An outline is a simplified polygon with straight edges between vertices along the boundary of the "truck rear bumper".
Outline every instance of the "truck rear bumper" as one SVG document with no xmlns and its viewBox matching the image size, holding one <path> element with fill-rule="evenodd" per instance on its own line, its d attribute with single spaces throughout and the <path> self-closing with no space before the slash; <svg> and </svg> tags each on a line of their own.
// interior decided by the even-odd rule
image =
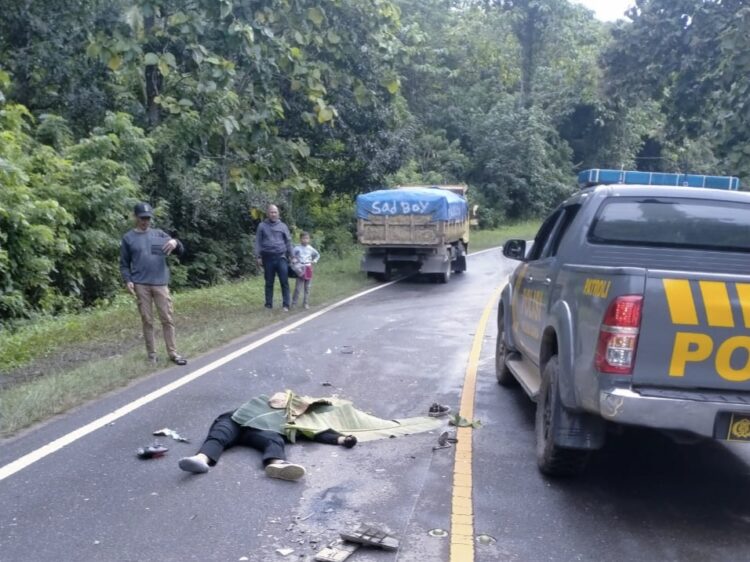
<svg viewBox="0 0 750 562">
<path fill-rule="evenodd" d="M 750 404 L 735 402 L 700 400 L 661 396 L 647 396 L 630 389 L 611 389 L 600 391 L 600 413 L 606 420 L 618 423 L 667 430 L 687 432 L 700 436 L 725 438 L 729 419 L 732 414 L 750 416 Z"/>
</svg>

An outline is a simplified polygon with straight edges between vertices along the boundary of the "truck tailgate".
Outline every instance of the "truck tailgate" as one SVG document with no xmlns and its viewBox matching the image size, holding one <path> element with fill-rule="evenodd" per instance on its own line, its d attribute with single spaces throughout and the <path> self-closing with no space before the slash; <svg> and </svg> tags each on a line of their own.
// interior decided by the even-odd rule
<svg viewBox="0 0 750 562">
<path fill-rule="evenodd" d="M 728 389 L 736 391 L 750 391 L 750 277 L 649 270 L 647 276 L 642 321 L 632 385 L 674 388 Z"/>
</svg>

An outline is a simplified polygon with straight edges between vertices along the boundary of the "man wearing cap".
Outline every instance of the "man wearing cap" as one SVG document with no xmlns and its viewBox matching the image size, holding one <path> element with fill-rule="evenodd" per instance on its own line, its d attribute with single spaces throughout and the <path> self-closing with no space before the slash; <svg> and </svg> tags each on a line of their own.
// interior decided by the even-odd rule
<svg viewBox="0 0 750 562">
<path fill-rule="evenodd" d="M 176 349 L 172 302 L 168 287 L 170 273 L 165 258 L 174 252 L 181 256 L 184 250 L 182 243 L 159 229 L 150 227 L 154 209 L 147 203 L 137 203 L 134 208 L 135 228 L 126 233 L 122 238 L 120 254 L 120 270 L 128 291 L 137 299 L 138 307 L 142 320 L 144 338 L 149 361 L 156 362 L 156 357 L 153 328 L 153 304 L 155 304 L 161 322 L 165 343 L 170 360 L 179 365 L 185 365 L 188 361 L 178 354 Z"/>
<path fill-rule="evenodd" d="M 291 234 L 286 224 L 280 220 L 279 210 L 276 205 L 269 205 L 267 209 L 267 218 L 257 227 L 255 242 L 255 252 L 259 265 L 263 267 L 265 279 L 265 307 L 269 309 L 273 307 L 274 282 L 277 275 L 281 286 L 283 311 L 288 312 L 290 304 L 290 293 L 288 277 L 288 261 L 293 253 Z"/>
</svg>

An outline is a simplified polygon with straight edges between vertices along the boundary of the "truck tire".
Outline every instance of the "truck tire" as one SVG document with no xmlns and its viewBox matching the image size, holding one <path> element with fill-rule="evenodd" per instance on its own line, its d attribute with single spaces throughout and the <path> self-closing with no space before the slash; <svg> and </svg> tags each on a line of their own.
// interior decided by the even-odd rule
<svg viewBox="0 0 750 562">
<path fill-rule="evenodd" d="M 451 276 L 451 265 L 449 262 L 447 269 L 442 273 L 438 274 L 438 278 L 439 282 L 443 284 L 447 284 L 450 280 Z"/>
<path fill-rule="evenodd" d="M 590 457 L 590 452 L 586 450 L 562 448 L 556 445 L 553 439 L 557 409 L 562 407 L 559 397 L 558 382 L 559 368 L 557 356 L 553 356 L 548 362 L 544 370 L 541 386 L 537 400 L 535 425 L 536 441 L 536 453 L 539 470 L 549 476 L 570 476 L 579 474 L 583 471 Z"/>
<path fill-rule="evenodd" d="M 510 354 L 504 342 L 504 310 L 501 303 L 498 318 L 498 333 L 496 341 L 495 360 L 495 367 L 496 377 L 499 385 L 506 387 L 514 386 L 517 382 L 514 376 L 508 367 L 506 362 L 509 355 Z"/>
</svg>

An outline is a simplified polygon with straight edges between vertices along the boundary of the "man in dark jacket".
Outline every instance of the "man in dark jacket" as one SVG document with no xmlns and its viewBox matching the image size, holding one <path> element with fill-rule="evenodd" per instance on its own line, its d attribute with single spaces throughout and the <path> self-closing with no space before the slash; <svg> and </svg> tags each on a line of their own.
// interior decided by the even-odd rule
<svg viewBox="0 0 750 562">
<path fill-rule="evenodd" d="M 149 361 L 156 362 L 156 358 L 153 327 L 153 304 L 155 303 L 162 326 L 165 343 L 170 360 L 179 365 L 185 365 L 188 361 L 178 354 L 176 349 L 172 302 L 168 287 L 169 279 L 169 271 L 166 261 L 167 256 L 173 253 L 182 254 L 184 249 L 180 242 L 159 229 L 151 228 L 153 209 L 148 203 L 138 203 L 134 208 L 135 228 L 126 233 L 122 238 L 120 254 L 120 269 L 127 289 L 137 300 L 139 312 L 142 319 L 143 333 Z"/>
<path fill-rule="evenodd" d="M 291 234 L 286 224 L 280 220 L 279 210 L 276 205 L 269 205 L 267 209 L 267 218 L 257 227 L 255 242 L 255 252 L 259 265 L 263 266 L 265 277 L 265 307 L 271 309 L 273 305 L 274 282 L 277 275 L 281 286 L 283 311 L 288 311 L 290 304 L 290 294 L 288 276 L 288 264 L 293 252 Z"/>
</svg>

